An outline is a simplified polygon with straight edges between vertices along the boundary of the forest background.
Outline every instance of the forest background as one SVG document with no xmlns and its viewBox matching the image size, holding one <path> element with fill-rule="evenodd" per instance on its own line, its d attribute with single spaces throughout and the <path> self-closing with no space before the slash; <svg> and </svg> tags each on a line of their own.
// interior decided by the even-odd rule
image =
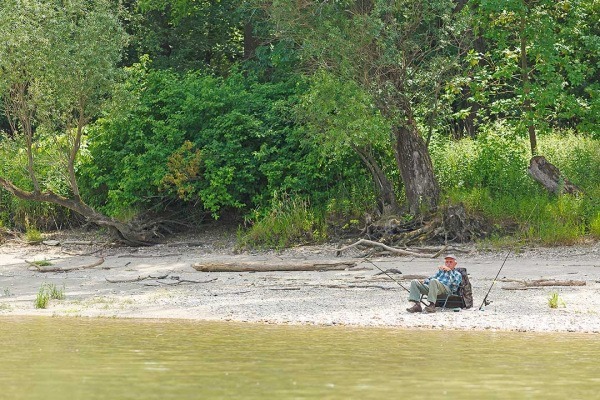
<svg viewBox="0 0 600 400">
<path fill-rule="evenodd" d="M 199 226 L 210 220 L 238 224 L 240 246 L 281 247 L 357 234 L 374 221 L 423 224 L 459 204 L 473 220 L 482 221 L 471 239 L 524 240 L 545 244 L 569 244 L 600 237 L 600 0 L 413 1 L 117 0 L 4 0 L 0 6 L 0 90 L 4 112 L 0 119 L 0 220 L 4 233 L 18 229 L 34 240 L 42 230 L 62 229 L 91 222 L 111 230 L 125 243 L 142 244 L 168 233 Z M 560 187 L 552 194 L 527 174 L 531 158 L 541 154 L 561 171 Z M 570 181 L 579 188 L 575 193 L 564 193 L 561 184 Z"/>
</svg>

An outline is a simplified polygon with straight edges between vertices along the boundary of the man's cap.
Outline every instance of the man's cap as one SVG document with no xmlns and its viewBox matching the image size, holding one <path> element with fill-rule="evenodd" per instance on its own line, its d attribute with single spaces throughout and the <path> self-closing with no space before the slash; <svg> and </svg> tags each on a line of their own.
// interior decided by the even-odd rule
<svg viewBox="0 0 600 400">
<path fill-rule="evenodd" d="M 455 261 L 457 260 L 456 256 L 452 254 L 449 254 L 444 257 L 446 259 L 450 258 L 455 260 Z"/>
</svg>

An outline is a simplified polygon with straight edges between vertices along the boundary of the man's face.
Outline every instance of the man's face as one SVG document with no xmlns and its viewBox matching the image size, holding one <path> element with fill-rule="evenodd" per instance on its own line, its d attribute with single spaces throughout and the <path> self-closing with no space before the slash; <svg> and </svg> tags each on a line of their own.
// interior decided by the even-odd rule
<svg viewBox="0 0 600 400">
<path fill-rule="evenodd" d="M 457 264 L 456 260 L 452 258 L 445 258 L 445 266 L 449 268 L 454 269 L 454 268 Z"/>
</svg>

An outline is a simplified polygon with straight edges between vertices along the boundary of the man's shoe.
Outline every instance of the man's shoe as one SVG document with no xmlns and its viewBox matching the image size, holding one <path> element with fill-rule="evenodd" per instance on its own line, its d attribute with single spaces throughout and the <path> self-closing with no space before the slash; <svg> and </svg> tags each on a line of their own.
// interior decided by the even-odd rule
<svg viewBox="0 0 600 400">
<path fill-rule="evenodd" d="M 434 303 L 431 303 L 423 309 L 427 313 L 434 313 L 436 312 L 436 308 Z"/>
<path fill-rule="evenodd" d="M 406 309 L 408 312 L 413 313 L 422 312 L 422 308 L 420 304 L 421 303 L 415 302 L 413 306 Z"/>
</svg>

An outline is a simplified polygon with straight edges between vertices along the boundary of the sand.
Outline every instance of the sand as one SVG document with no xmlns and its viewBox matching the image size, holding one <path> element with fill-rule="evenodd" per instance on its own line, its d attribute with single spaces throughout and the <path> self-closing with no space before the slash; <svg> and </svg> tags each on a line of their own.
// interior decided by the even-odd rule
<svg viewBox="0 0 600 400">
<path fill-rule="evenodd" d="M 444 259 L 389 256 L 372 257 L 371 261 L 382 270 L 397 269 L 403 274 L 391 274 L 395 282 L 363 258 L 365 253 L 355 249 L 343 253 L 341 259 L 357 262 L 352 270 L 300 272 L 198 272 L 191 266 L 195 263 L 215 260 L 222 261 L 334 260 L 336 245 L 303 246 L 279 252 L 249 252 L 236 254 L 233 234 L 208 231 L 197 235 L 171 238 L 163 244 L 141 248 L 120 247 L 107 242 L 101 235 L 75 233 L 48 235 L 46 244 L 29 245 L 14 239 L 0 246 L 0 315 L 30 315 L 123 318 L 157 318 L 285 324 L 374 326 L 405 328 L 523 331 L 532 332 L 600 332 L 600 245 L 596 243 L 569 247 L 525 248 L 518 251 L 500 250 L 483 250 L 474 245 L 452 245 L 449 250 L 458 256 L 459 265 L 468 269 L 473 288 L 475 305 L 472 309 L 440 310 L 433 314 L 411 314 L 406 311 L 409 281 L 404 275 L 432 275 Z M 53 285 L 64 292 L 65 300 L 50 300 L 47 309 L 34 308 L 34 301 L 42 284 Z M 528 287 L 522 283 L 538 279 L 585 282 L 585 286 L 558 286 Z M 63 272 L 40 272 L 31 263 L 46 259 L 52 268 L 94 267 Z M 551 308 L 548 301 L 553 294 L 559 297 L 559 308 Z M 490 288 L 489 305 L 479 308 Z M 496 282 L 492 283 L 506 256 L 508 257 Z M 72 241 L 82 239 L 91 243 L 76 244 Z"/>
</svg>

